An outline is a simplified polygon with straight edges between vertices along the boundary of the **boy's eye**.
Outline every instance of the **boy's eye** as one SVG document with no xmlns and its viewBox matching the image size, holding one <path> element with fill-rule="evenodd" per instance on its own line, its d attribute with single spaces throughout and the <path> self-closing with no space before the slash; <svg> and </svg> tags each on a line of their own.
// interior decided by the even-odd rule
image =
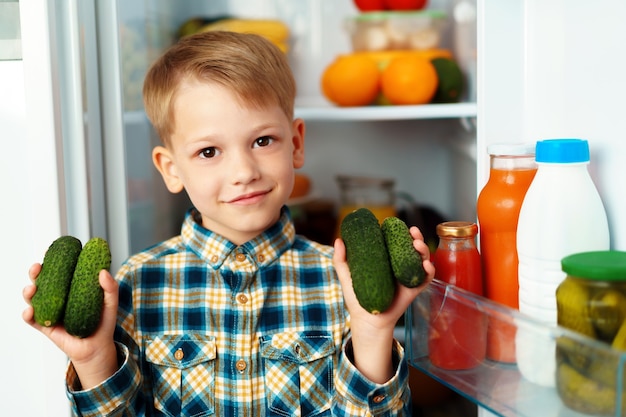
<svg viewBox="0 0 626 417">
<path fill-rule="evenodd" d="M 268 136 L 263 136 L 258 138 L 257 138 L 254 143 L 255 146 L 261 147 L 268 146 L 273 140 L 274 139 Z"/>
<path fill-rule="evenodd" d="M 199 154 L 200 157 L 205 158 L 212 158 L 216 156 L 217 155 L 217 151 L 216 148 L 212 147 L 207 147 L 209 148 L 202 149 Z"/>
</svg>

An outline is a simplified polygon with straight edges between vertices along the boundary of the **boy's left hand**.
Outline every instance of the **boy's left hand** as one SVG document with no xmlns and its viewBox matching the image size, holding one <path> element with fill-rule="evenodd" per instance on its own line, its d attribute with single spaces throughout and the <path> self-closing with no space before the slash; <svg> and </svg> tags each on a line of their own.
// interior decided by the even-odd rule
<svg viewBox="0 0 626 417">
<path fill-rule="evenodd" d="M 333 262 L 341 285 L 345 302 L 350 315 L 350 326 L 351 330 L 354 364 L 364 376 L 376 383 L 384 383 L 392 377 L 394 370 L 392 364 L 393 331 L 398 321 L 418 294 L 425 289 L 434 277 L 435 269 L 430 259 L 430 251 L 423 239 L 423 235 L 417 227 L 413 226 L 410 230 L 415 248 L 421 255 L 427 279 L 420 286 L 413 288 L 406 287 L 398 283 L 393 301 L 389 308 L 385 311 L 375 315 L 370 313 L 359 304 L 353 289 L 350 271 L 346 259 L 346 252 L 344 242 L 340 239 L 335 239 L 334 248 Z"/>
<path fill-rule="evenodd" d="M 430 251 L 423 239 L 422 233 L 416 226 L 410 227 L 410 232 L 414 240 L 413 243 L 415 248 L 421 255 L 426 273 L 426 279 L 420 286 L 413 288 L 409 288 L 397 283 L 395 298 L 390 307 L 385 311 L 376 315 L 370 313 L 361 307 L 354 293 L 349 267 L 346 260 L 346 254 L 344 242 L 340 239 L 337 239 L 334 244 L 334 251 L 333 262 L 339 278 L 342 287 L 344 298 L 352 320 L 359 318 L 366 320 L 373 325 L 380 326 L 390 326 L 395 327 L 397 322 L 417 295 L 426 288 L 426 286 L 433 280 L 435 270 L 434 266 L 430 260 Z"/>
</svg>

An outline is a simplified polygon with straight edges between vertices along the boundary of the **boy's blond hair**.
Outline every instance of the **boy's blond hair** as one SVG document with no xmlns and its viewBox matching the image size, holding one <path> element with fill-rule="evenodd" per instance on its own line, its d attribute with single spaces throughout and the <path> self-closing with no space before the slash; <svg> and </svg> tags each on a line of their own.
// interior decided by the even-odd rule
<svg viewBox="0 0 626 417">
<path fill-rule="evenodd" d="M 246 105 L 263 108 L 269 105 L 279 105 L 289 119 L 293 119 L 293 109 L 296 91 L 295 81 L 285 54 L 269 41 L 258 35 L 231 32 L 213 31 L 193 35 L 183 38 L 171 47 L 151 66 L 144 81 L 143 94 L 145 111 L 161 140 L 167 145 L 175 127 L 173 108 L 179 86 L 186 80 L 196 80 L 201 82 L 216 83 L 231 90 Z"/>
</svg>

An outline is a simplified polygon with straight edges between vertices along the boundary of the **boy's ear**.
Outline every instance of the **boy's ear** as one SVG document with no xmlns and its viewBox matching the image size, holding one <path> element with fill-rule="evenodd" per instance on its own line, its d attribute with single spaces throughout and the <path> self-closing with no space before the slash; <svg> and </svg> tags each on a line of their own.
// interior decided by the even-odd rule
<svg viewBox="0 0 626 417">
<path fill-rule="evenodd" d="M 153 162 L 156 168 L 160 173 L 167 188 L 172 193 L 178 193 L 182 191 L 184 187 L 182 182 L 177 173 L 176 167 L 170 151 L 166 148 L 162 146 L 158 146 L 153 149 L 152 156 Z"/>
<path fill-rule="evenodd" d="M 304 146 L 305 130 L 305 124 L 303 119 L 298 118 L 293 121 L 293 129 L 292 127 L 293 136 L 292 140 L 294 149 L 293 150 L 293 164 L 296 169 L 300 168 L 304 165 L 305 157 Z"/>
</svg>

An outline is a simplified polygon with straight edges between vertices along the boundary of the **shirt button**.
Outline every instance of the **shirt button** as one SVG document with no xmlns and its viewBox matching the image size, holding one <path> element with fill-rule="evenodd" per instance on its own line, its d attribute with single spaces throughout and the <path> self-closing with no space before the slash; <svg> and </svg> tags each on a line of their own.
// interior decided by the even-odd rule
<svg viewBox="0 0 626 417">
<path fill-rule="evenodd" d="M 218 257 L 217 255 L 213 255 L 211 258 L 211 262 L 214 263 L 216 263 L 218 261 Z"/>
<path fill-rule="evenodd" d="M 176 360 L 181 361 L 184 357 L 184 353 L 181 347 L 175 351 L 174 356 Z"/>
<path fill-rule="evenodd" d="M 242 293 L 239 293 L 236 298 L 239 303 L 241 304 L 245 304 L 249 301 L 248 296 Z"/>
<path fill-rule="evenodd" d="M 260 254 L 261 255 L 258 255 L 257 259 L 259 262 L 263 262 L 265 259 L 264 255 Z"/>
<path fill-rule="evenodd" d="M 245 254 L 241 253 L 237 253 L 236 256 L 236 260 L 240 262 L 243 262 L 246 258 Z"/>
<path fill-rule="evenodd" d="M 247 367 L 247 365 L 245 361 L 243 360 L 238 360 L 236 363 L 236 370 L 237 368 L 238 372 L 243 373 Z"/>
<path fill-rule="evenodd" d="M 374 403 L 380 403 L 385 399 L 385 395 L 378 395 L 373 398 Z"/>
</svg>

